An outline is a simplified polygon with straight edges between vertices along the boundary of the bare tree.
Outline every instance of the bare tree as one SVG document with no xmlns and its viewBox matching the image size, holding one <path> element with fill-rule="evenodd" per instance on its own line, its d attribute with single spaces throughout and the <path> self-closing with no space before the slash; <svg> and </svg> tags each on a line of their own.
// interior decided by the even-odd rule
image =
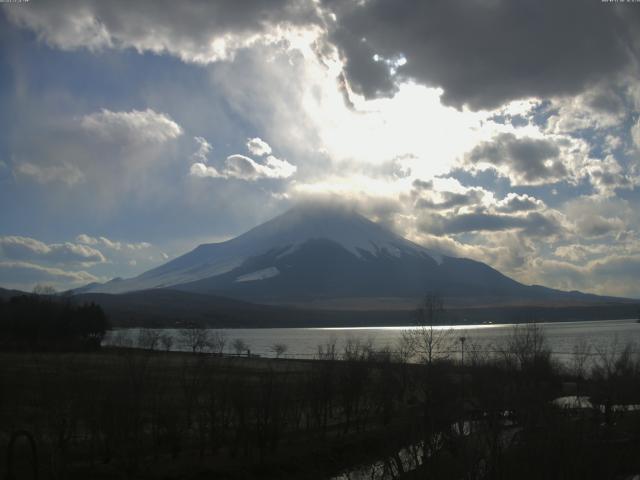
<svg viewBox="0 0 640 480">
<path fill-rule="evenodd" d="M 467 351 L 467 358 L 469 359 L 469 363 L 474 367 L 489 361 L 488 347 L 472 340 L 466 347 Z M 466 341 L 469 342 L 469 339 Z"/>
<path fill-rule="evenodd" d="M 573 353 L 571 365 L 574 374 L 576 378 L 576 396 L 579 398 L 581 394 L 581 385 L 586 375 L 587 362 L 591 354 L 591 345 L 584 337 L 573 346 Z"/>
<path fill-rule="evenodd" d="M 222 355 L 225 346 L 227 342 L 227 336 L 223 331 L 219 330 L 214 330 L 216 331 L 211 332 L 209 343 L 212 352 L 217 355 Z"/>
<path fill-rule="evenodd" d="M 237 355 L 241 355 L 249 350 L 249 346 L 248 345 L 243 339 L 237 338 L 232 342 L 231 346 Z"/>
<path fill-rule="evenodd" d="M 614 420 L 615 405 L 629 404 L 631 398 L 637 398 L 637 393 L 632 390 L 637 388 L 640 366 L 640 360 L 637 350 L 632 342 L 627 343 L 621 348 L 616 336 L 610 345 L 594 345 L 597 355 L 591 373 L 591 378 L 596 387 L 590 399 L 604 407 L 605 422 L 610 425 Z"/>
<path fill-rule="evenodd" d="M 169 334 L 166 333 L 162 334 L 160 338 L 160 342 L 162 345 L 165 351 L 168 352 L 170 351 L 173 345 L 174 340 L 172 336 Z"/>
<path fill-rule="evenodd" d="M 403 332 L 399 338 L 396 343 L 396 349 L 395 353 L 394 358 L 398 363 L 408 363 L 412 356 L 412 342 L 410 336 Z"/>
<path fill-rule="evenodd" d="M 319 344 L 317 347 L 318 355 L 318 359 L 323 360 L 335 360 L 337 357 L 336 346 L 337 340 L 333 335 L 323 344 Z"/>
<path fill-rule="evenodd" d="M 147 350 L 154 351 L 158 346 L 160 342 L 161 335 L 159 330 L 153 329 L 144 328 L 139 331 L 138 335 L 137 342 L 138 347 Z"/>
<path fill-rule="evenodd" d="M 531 322 L 524 325 L 516 325 L 513 330 L 507 344 L 508 353 L 516 363 L 518 367 L 522 369 L 536 365 L 543 361 L 548 361 L 551 354 L 546 338 L 542 329 L 536 322 Z"/>
<path fill-rule="evenodd" d="M 369 359 L 373 353 L 373 343 L 371 339 L 363 340 L 359 338 L 349 337 L 346 341 L 344 347 L 342 358 L 347 361 L 360 361 Z"/>
<path fill-rule="evenodd" d="M 421 302 L 415 313 L 416 323 L 416 327 L 406 330 L 402 332 L 403 342 L 411 353 L 411 357 L 417 357 L 419 361 L 431 365 L 436 357 L 441 358 L 446 356 L 451 345 L 452 337 L 452 330 L 438 326 L 441 320 L 441 316 L 444 311 L 443 302 L 442 298 L 438 294 L 432 293 L 427 293 Z"/>
<path fill-rule="evenodd" d="M 203 327 L 195 325 L 180 329 L 180 336 L 183 347 L 190 349 L 194 353 L 201 352 L 210 346 L 209 331 Z"/>
<path fill-rule="evenodd" d="M 128 330 L 116 330 L 109 340 L 110 344 L 117 347 L 130 348 L 134 347 L 133 340 L 130 335 Z"/>
<path fill-rule="evenodd" d="M 275 354 L 276 358 L 280 358 L 281 356 L 285 354 L 288 349 L 287 345 L 283 343 L 276 343 L 270 347 L 270 350 Z"/>
</svg>

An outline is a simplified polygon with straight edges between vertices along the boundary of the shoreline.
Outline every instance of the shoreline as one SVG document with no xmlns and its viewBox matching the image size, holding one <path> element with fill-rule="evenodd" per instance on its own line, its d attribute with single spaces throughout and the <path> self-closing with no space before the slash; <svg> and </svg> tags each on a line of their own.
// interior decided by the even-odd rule
<svg viewBox="0 0 640 480">
<path fill-rule="evenodd" d="M 201 327 L 210 330 L 294 330 L 298 329 L 309 330 L 339 331 L 344 330 L 399 330 L 416 328 L 420 325 L 410 324 L 394 324 L 387 324 L 318 326 L 314 324 L 309 325 L 283 326 L 270 325 L 264 326 L 213 326 L 205 325 Z M 632 317 L 624 318 L 610 318 L 602 319 L 598 318 L 577 320 L 572 318 L 549 321 L 522 321 L 518 322 L 500 321 L 481 323 L 434 323 L 433 328 L 438 329 L 449 329 L 456 330 L 490 328 L 508 326 L 525 325 L 529 323 L 534 323 L 542 326 L 547 325 L 581 323 L 612 322 L 619 322 L 640 323 L 640 319 Z M 155 326 L 129 325 L 124 326 L 120 325 L 113 326 L 110 331 L 141 329 L 168 330 L 178 330 L 189 327 L 189 325 L 179 325 L 170 326 L 164 325 Z"/>
</svg>

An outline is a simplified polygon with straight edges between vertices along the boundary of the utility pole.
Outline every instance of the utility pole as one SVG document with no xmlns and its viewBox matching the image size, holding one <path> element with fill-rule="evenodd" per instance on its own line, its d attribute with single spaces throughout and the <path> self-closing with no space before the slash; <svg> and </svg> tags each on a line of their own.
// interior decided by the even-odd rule
<svg viewBox="0 0 640 480">
<path fill-rule="evenodd" d="M 466 339 L 466 337 L 464 336 L 458 337 L 461 344 L 461 366 L 464 367 L 464 347 Z"/>
</svg>

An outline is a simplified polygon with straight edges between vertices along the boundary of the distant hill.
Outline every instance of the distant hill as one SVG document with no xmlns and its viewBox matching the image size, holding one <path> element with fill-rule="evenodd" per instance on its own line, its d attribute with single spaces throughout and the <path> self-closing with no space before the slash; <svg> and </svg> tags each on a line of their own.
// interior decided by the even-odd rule
<svg viewBox="0 0 640 480">
<path fill-rule="evenodd" d="M 21 291 L 17 290 L 0 288 L 0 299 L 6 300 L 12 297 L 20 295 L 24 295 L 28 293 Z"/>
<path fill-rule="evenodd" d="M 116 326 L 147 326 L 178 327 L 194 323 L 211 326 L 277 326 L 278 323 L 299 317 L 294 310 L 248 303 L 228 298 L 167 289 L 155 289 L 121 294 L 85 293 L 72 296 L 74 302 L 95 302 L 103 307 Z"/>
<path fill-rule="evenodd" d="M 333 327 L 362 326 L 407 326 L 413 324 L 416 304 L 408 301 L 401 304 L 382 302 L 377 306 L 367 309 L 368 300 L 358 309 L 344 309 L 338 304 L 331 308 L 306 308 L 256 304 L 218 296 L 167 289 L 152 289 L 122 294 L 84 293 L 70 296 L 65 294 L 65 299 L 79 304 L 94 302 L 102 307 L 114 327 L 179 327 L 194 324 L 216 328 Z M 538 321 L 603 320 L 608 319 L 637 318 L 640 313 L 640 302 L 604 302 L 593 304 L 523 305 L 516 302 L 511 305 L 486 305 L 482 306 L 454 305 L 445 303 L 445 310 L 440 320 L 446 324 L 510 323 Z M 16 290 L 0 289 L 0 297 L 4 300 L 29 293 Z"/>
<path fill-rule="evenodd" d="M 414 304 L 411 309 L 340 310 L 336 309 L 310 309 L 252 304 L 231 299 L 209 295 L 163 289 L 156 289 L 122 294 L 82 294 L 72 297 L 75 302 L 94 302 L 102 306 L 114 325 L 118 327 L 136 326 L 155 327 L 179 327 L 189 324 L 195 324 L 212 327 L 240 328 L 287 327 L 406 326 L 414 324 Z M 636 318 L 640 308 L 640 304 L 614 302 L 589 305 L 525 306 L 447 307 L 440 320 L 446 324 L 510 323 L 537 321 L 602 320 L 609 319 Z"/>
</svg>

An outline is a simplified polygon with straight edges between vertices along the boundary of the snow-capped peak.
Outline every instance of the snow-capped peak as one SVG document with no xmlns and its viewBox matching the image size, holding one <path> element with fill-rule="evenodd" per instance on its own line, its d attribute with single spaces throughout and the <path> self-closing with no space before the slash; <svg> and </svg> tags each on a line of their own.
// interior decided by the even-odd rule
<svg viewBox="0 0 640 480">
<path fill-rule="evenodd" d="M 375 254 L 384 249 L 389 254 L 397 256 L 403 251 L 409 250 L 428 254 L 438 262 L 440 256 L 403 238 L 385 227 L 371 221 L 349 208 L 333 204 L 305 204 L 293 208 L 281 215 L 247 232 L 235 240 L 251 243 L 260 243 L 264 245 L 281 246 L 288 246 L 292 249 L 308 240 L 321 239 L 329 240 L 339 244 L 344 248 L 357 256 L 361 256 L 363 251 Z"/>
<path fill-rule="evenodd" d="M 279 250 L 279 259 L 295 251 L 302 245 L 311 240 L 328 240 L 337 244 L 354 255 L 361 258 L 364 252 L 377 256 L 383 254 L 399 257 L 404 254 L 429 256 L 439 263 L 442 257 L 394 233 L 386 227 L 371 221 L 351 209 L 333 204 L 304 204 L 293 208 L 237 237 L 222 243 L 205 244 L 157 268 L 150 270 L 135 278 L 111 284 L 101 285 L 91 290 L 113 293 L 179 285 L 227 273 L 242 265 L 247 259 L 260 256 L 270 251 Z M 244 275 L 239 276 L 237 281 L 242 282 L 273 276 L 277 270 L 266 270 L 255 277 Z"/>
</svg>

